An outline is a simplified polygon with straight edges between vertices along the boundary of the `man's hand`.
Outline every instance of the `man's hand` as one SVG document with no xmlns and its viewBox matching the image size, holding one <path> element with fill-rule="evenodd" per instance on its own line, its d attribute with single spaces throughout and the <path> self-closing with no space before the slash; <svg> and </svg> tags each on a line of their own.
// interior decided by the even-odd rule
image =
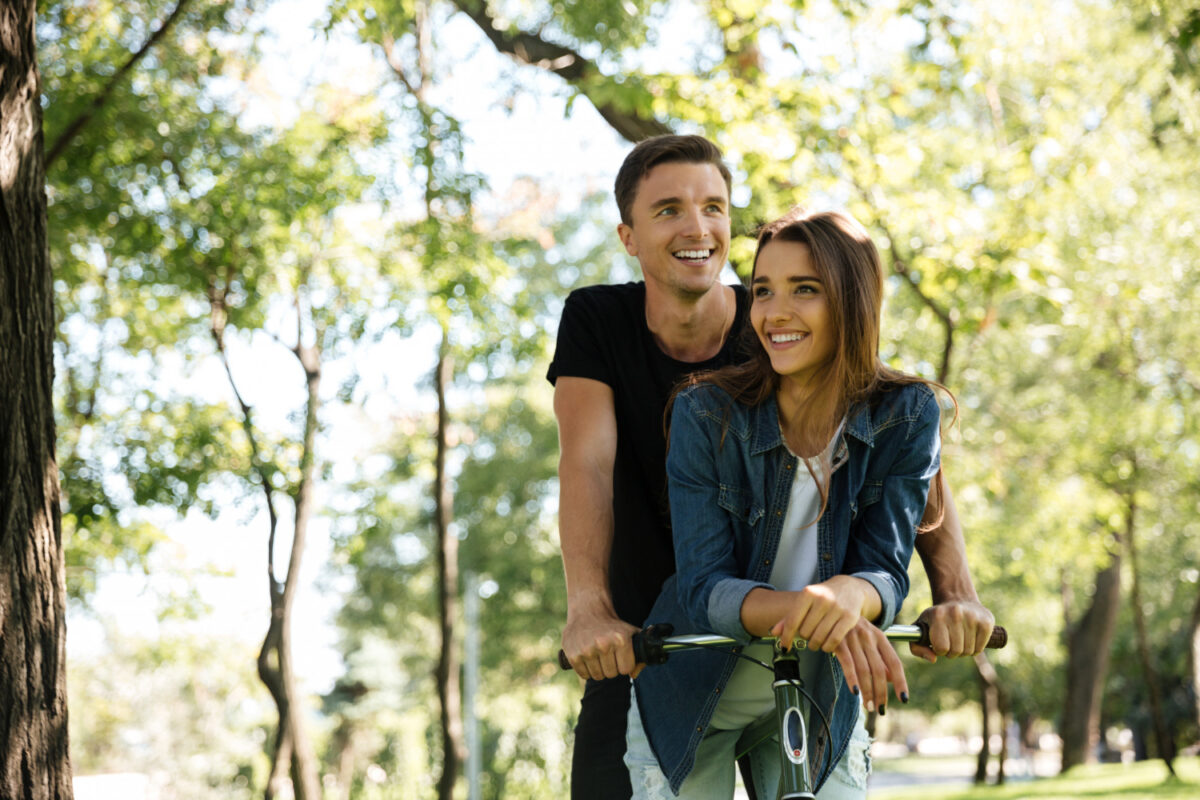
<svg viewBox="0 0 1200 800">
<path fill-rule="evenodd" d="M 860 693 L 866 710 L 884 713 L 887 701 L 887 684 L 892 682 L 896 696 L 904 702 L 908 701 L 908 689 L 902 664 L 892 645 L 882 631 L 861 616 L 855 626 L 836 649 L 835 654 L 841 665 L 848 685 L 856 694 Z"/>
<path fill-rule="evenodd" d="M 636 676 L 631 636 L 640 630 L 611 614 L 596 612 L 569 616 L 562 638 L 562 648 L 574 670 L 581 678 L 597 680 L 625 675 Z"/>
<path fill-rule="evenodd" d="M 988 609 L 978 602 L 961 600 L 941 603 L 926 609 L 917 620 L 929 625 L 931 647 L 925 647 L 914 643 L 910 644 L 910 653 L 935 664 L 938 656 L 955 657 L 966 655 L 974 656 L 983 651 L 991 634 L 995 619 Z"/>
</svg>

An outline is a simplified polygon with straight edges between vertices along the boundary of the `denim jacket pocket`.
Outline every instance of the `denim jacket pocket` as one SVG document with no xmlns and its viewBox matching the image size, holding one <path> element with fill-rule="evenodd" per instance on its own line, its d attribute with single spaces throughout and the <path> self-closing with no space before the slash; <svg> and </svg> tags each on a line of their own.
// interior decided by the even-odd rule
<svg viewBox="0 0 1200 800">
<path fill-rule="evenodd" d="M 751 493 L 743 491 L 735 487 L 720 483 L 718 499 L 719 506 L 747 524 L 753 526 L 765 515 L 765 508 L 762 504 L 758 503 Z"/>
<path fill-rule="evenodd" d="M 879 481 L 866 480 L 863 484 L 860 490 L 857 500 L 854 504 L 856 512 L 860 512 L 863 508 L 877 502 L 881 499 L 883 492 L 883 483 Z"/>
</svg>

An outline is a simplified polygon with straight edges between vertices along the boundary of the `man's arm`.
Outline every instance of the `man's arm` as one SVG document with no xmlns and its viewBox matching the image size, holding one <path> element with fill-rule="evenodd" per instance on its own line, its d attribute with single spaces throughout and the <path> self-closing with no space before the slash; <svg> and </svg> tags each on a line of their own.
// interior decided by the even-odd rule
<svg viewBox="0 0 1200 800">
<path fill-rule="evenodd" d="M 587 378 L 559 377 L 555 385 L 554 408 L 559 430 L 559 530 L 568 596 L 567 622 L 562 637 L 563 651 L 580 677 L 598 679 L 631 673 L 635 667 L 630 636 L 638 629 L 616 617 L 609 585 L 609 566 L 613 537 L 613 472 L 618 438 L 612 388 L 603 382 Z"/>
<path fill-rule="evenodd" d="M 945 478 L 940 475 L 945 514 L 939 527 L 916 536 L 916 548 L 929 580 L 934 605 L 920 614 L 919 621 L 929 624 L 932 648 L 910 644 L 912 654 L 933 662 L 939 654 L 950 657 L 979 654 L 984 649 L 994 624 L 993 615 L 980 602 L 971 577 L 966 557 L 964 536 L 954 501 Z M 926 507 L 926 517 L 933 513 L 933 509 Z"/>
</svg>

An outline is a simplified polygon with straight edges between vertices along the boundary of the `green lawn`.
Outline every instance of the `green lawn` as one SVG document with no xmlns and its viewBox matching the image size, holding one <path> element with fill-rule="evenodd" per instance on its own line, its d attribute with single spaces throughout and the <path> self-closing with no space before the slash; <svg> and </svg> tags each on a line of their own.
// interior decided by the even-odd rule
<svg viewBox="0 0 1200 800">
<path fill-rule="evenodd" d="M 1003 786 L 976 787 L 925 785 L 915 787 L 871 790 L 870 797 L 874 799 L 901 800 L 905 798 L 920 798 L 924 800 L 1000 800 L 1009 798 L 1025 800 L 1061 800 L 1065 798 L 1120 798 L 1127 800 L 1143 798 L 1189 800 L 1200 798 L 1200 758 L 1178 758 L 1175 763 L 1178 780 L 1169 780 L 1167 771 L 1161 760 L 1131 764 L 1081 766 L 1062 776 L 1032 780 L 1015 780 Z M 920 759 L 903 759 L 895 762 L 876 762 L 880 773 L 887 770 L 907 773 L 944 774 L 945 770 L 932 762 L 927 771 L 919 766 Z"/>
</svg>

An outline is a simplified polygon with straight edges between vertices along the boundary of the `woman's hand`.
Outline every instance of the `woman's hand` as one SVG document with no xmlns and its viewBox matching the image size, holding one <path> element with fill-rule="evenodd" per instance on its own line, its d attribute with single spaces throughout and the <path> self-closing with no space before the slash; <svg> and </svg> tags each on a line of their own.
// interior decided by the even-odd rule
<svg viewBox="0 0 1200 800">
<path fill-rule="evenodd" d="M 879 614 L 881 602 L 875 588 L 866 580 L 846 575 L 838 575 L 821 583 L 810 585 L 801 591 L 782 593 L 790 596 L 785 613 L 771 628 L 771 634 L 778 637 L 784 649 L 789 649 L 797 636 L 806 640 L 810 649 L 833 653 L 861 618 L 873 618 Z"/>
<path fill-rule="evenodd" d="M 837 648 L 835 655 L 842 667 L 848 686 L 857 694 L 861 693 L 866 709 L 884 714 L 887 700 L 887 683 L 893 684 L 896 696 L 903 702 L 908 702 L 908 689 L 902 664 L 895 650 L 882 631 L 874 625 L 861 618 Z"/>
</svg>

